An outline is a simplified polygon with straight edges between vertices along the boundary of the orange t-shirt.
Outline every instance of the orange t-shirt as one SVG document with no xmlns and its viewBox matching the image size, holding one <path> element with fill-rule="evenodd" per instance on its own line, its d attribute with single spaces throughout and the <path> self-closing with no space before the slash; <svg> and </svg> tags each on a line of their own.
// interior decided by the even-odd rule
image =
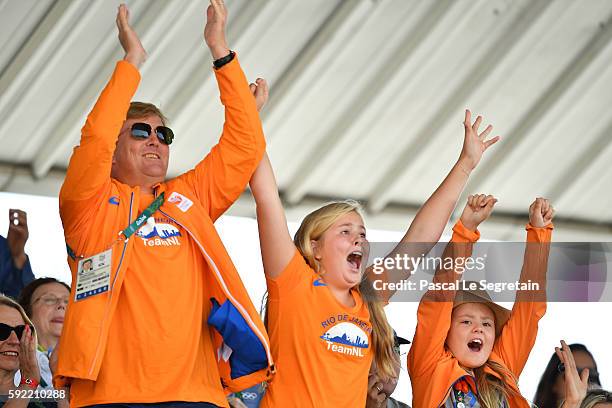
<svg viewBox="0 0 612 408">
<path fill-rule="evenodd" d="M 71 389 L 71 406 L 84 406 L 96 404 L 126 402 L 140 402 L 144 403 L 174 401 L 209 402 L 221 406 L 227 406 L 221 383 L 210 334 L 211 329 L 205 321 L 210 309 L 210 304 L 204 297 L 203 275 L 208 268 L 196 244 L 182 228 L 158 211 L 153 216 L 155 222 L 148 221 L 130 239 L 135 240 L 133 254 L 127 269 L 116 311 L 111 322 L 107 347 L 97 381 L 74 379 Z M 140 213 L 153 201 L 153 196 L 141 195 Z"/>
<path fill-rule="evenodd" d="M 268 330 L 277 371 L 262 401 L 262 407 L 365 407 L 369 367 L 372 361 L 371 344 L 371 328 L 369 312 L 358 291 L 351 291 L 356 303 L 354 307 L 346 307 L 337 300 L 313 269 L 306 264 L 298 250 L 279 278 L 267 279 L 269 295 L 268 300 Z"/>
</svg>

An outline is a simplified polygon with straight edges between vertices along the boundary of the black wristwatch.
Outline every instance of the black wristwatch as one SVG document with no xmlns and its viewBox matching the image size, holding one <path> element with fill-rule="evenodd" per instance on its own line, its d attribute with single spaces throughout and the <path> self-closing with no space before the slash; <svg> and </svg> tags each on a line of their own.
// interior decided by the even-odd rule
<svg viewBox="0 0 612 408">
<path fill-rule="evenodd" d="M 218 69 L 222 67 L 233 60 L 235 56 L 235 52 L 230 50 L 229 54 L 228 55 L 213 61 L 213 65 L 215 69 Z"/>
</svg>

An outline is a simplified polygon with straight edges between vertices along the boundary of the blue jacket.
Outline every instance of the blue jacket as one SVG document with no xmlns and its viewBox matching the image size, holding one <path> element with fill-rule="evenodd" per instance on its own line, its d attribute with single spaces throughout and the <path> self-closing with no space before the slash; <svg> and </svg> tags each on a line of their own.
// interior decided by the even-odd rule
<svg viewBox="0 0 612 408">
<path fill-rule="evenodd" d="M 29 262 L 29 258 L 26 257 L 26 261 L 22 269 L 17 269 L 14 264 L 7 240 L 5 237 L 0 236 L 0 292 L 6 295 L 16 299 L 23 288 L 35 278 Z"/>
</svg>

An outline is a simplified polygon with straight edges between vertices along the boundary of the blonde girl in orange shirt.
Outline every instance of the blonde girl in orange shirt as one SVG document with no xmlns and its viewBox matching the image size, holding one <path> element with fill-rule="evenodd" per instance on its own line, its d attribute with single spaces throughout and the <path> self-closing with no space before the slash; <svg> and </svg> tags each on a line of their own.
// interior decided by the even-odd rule
<svg viewBox="0 0 612 408">
<path fill-rule="evenodd" d="M 262 401 L 262 407 L 354 407 L 365 406 L 369 368 L 374 357 L 378 366 L 379 376 L 383 379 L 394 375 L 396 360 L 393 355 L 393 333 L 386 319 L 382 303 L 361 297 L 367 285 L 363 279 L 368 250 L 365 228 L 359 205 L 353 201 L 333 202 L 309 214 L 303 221 L 292 241 L 270 162 L 266 154 L 249 183 L 257 205 L 257 216 L 262 256 L 268 289 L 267 324 L 277 371 Z M 493 127 L 489 125 L 479 134 L 478 129 L 482 120 L 480 116 L 472 123 L 469 109 L 464 120 L 465 136 L 460 157 L 446 178 L 419 211 L 399 245 L 389 256 L 393 256 L 402 244 L 414 242 L 435 244 L 439 239 L 462 190 L 485 150 L 498 141 L 499 137 L 486 140 Z"/>
</svg>

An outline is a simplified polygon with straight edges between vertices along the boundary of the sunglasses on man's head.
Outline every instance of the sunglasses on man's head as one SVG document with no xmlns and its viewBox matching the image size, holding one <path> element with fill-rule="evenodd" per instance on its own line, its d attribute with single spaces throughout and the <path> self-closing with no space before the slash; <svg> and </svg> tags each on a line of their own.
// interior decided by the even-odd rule
<svg viewBox="0 0 612 408">
<path fill-rule="evenodd" d="M 0 322 L 0 341 L 4 341 L 8 339 L 13 331 L 14 331 L 18 339 L 21 340 L 23 334 L 26 326 L 24 325 L 19 325 L 14 327 Z M 34 329 L 30 324 L 29 327 L 33 333 Z"/>
<path fill-rule="evenodd" d="M 150 125 L 146 123 L 142 123 L 138 122 L 133 124 L 131 128 L 131 136 L 137 139 L 148 139 L 151 133 L 152 129 Z M 172 142 L 174 137 L 173 131 L 169 128 L 165 126 L 159 126 L 155 128 L 156 135 L 162 144 L 163 143 L 169 146 Z"/>
</svg>

